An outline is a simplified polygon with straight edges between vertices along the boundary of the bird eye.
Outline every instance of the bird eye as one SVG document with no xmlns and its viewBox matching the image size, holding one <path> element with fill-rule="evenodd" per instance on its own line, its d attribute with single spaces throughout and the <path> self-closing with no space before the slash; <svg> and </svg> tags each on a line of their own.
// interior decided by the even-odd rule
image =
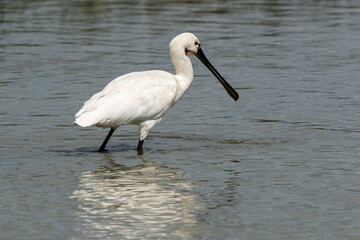
<svg viewBox="0 0 360 240">
<path fill-rule="evenodd" d="M 196 41 L 195 40 L 195 45 L 198 46 L 200 44 Z"/>
</svg>

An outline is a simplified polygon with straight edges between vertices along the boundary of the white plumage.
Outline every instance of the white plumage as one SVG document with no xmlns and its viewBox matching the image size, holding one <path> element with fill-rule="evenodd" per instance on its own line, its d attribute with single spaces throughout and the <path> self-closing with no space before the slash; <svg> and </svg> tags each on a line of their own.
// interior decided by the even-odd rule
<svg viewBox="0 0 360 240">
<path fill-rule="evenodd" d="M 103 151 L 113 131 L 122 125 L 131 124 L 139 125 L 139 133 L 140 137 L 138 147 L 141 151 L 143 142 L 150 130 L 156 123 L 160 122 L 163 115 L 182 97 L 193 81 L 193 69 L 188 53 L 193 53 L 211 70 L 220 81 L 231 96 L 237 101 L 238 96 L 236 92 L 221 76 L 210 64 L 203 53 L 200 47 L 200 43 L 196 36 L 190 33 L 183 33 L 174 38 L 170 44 L 170 55 L 176 71 L 176 75 L 160 70 L 137 72 L 130 73 L 116 78 L 109 83 L 102 91 L 95 94 L 85 103 L 75 116 L 75 123 L 83 127 L 95 126 L 106 128 L 112 128 L 99 151 Z"/>
</svg>

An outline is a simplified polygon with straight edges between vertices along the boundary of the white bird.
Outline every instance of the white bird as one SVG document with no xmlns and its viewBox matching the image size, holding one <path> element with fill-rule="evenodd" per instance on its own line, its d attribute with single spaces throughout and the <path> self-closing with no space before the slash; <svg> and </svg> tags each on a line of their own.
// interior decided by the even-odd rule
<svg viewBox="0 0 360 240">
<path fill-rule="evenodd" d="M 94 126 L 105 128 L 110 128 L 110 131 L 99 149 L 99 152 L 104 151 L 106 145 L 114 131 L 120 126 L 131 124 L 139 126 L 139 139 L 137 150 L 142 151 L 143 143 L 151 128 L 162 120 L 162 116 L 177 102 L 178 102 L 190 86 L 194 77 L 192 65 L 188 53 L 194 54 L 217 78 L 231 97 L 236 101 L 239 97 L 237 93 L 216 70 L 206 58 L 200 46 L 200 42 L 194 34 L 190 33 L 183 33 L 173 38 L 170 44 L 170 54 L 176 73 L 175 75 L 161 70 L 134 72 L 118 77 L 111 81 L 102 91 L 95 94 L 91 97 L 75 115 L 75 123 L 82 127 Z"/>
</svg>

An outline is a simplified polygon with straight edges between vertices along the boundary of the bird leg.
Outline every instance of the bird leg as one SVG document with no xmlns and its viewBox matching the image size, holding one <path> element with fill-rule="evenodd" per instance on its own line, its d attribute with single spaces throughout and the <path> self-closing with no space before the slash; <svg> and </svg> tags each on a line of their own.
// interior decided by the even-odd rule
<svg viewBox="0 0 360 240">
<path fill-rule="evenodd" d="M 105 147 L 109 140 L 115 130 L 116 129 L 111 128 L 107 136 L 99 149 L 98 152 L 103 152 L 105 149 Z"/>
<path fill-rule="evenodd" d="M 144 141 L 145 140 L 139 140 L 138 144 L 137 149 L 138 152 L 142 152 L 142 148 Z"/>
</svg>

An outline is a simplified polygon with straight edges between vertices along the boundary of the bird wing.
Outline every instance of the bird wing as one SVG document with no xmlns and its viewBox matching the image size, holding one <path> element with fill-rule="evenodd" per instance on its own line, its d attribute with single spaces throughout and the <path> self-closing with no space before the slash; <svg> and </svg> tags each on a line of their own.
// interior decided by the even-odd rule
<svg viewBox="0 0 360 240">
<path fill-rule="evenodd" d="M 79 125 L 85 127 L 95 125 L 101 127 L 117 127 L 124 124 L 138 124 L 143 121 L 147 120 L 160 118 L 175 102 L 177 91 L 177 83 L 174 75 L 163 71 L 146 71 L 144 72 L 136 72 L 124 75 L 117 78 L 112 81 L 100 92 L 95 94 L 89 99 L 75 116 L 75 122 Z"/>
</svg>

